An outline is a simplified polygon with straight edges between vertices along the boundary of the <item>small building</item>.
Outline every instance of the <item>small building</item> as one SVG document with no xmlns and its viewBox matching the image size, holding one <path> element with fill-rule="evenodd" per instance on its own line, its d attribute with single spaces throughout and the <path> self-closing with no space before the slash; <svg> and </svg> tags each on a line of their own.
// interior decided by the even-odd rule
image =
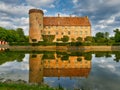
<svg viewBox="0 0 120 90">
<path fill-rule="evenodd" d="M 29 42 L 31 43 L 36 42 L 43 41 L 43 39 L 42 35 L 54 35 L 55 37 L 53 41 L 56 42 L 60 40 L 64 36 L 68 36 L 69 38 L 69 42 L 74 41 L 72 40 L 76 41 L 77 38 L 80 37 L 84 40 L 87 36 L 91 36 L 91 24 L 88 17 L 87 16 L 81 17 L 71 17 L 73 16 L 67 17 L 61 17 L 59 13 L 57 17 L 44 17 L 44 14 L 42 10 L 36 9 L 30 9 L 29 12 Z"/>
</svg>

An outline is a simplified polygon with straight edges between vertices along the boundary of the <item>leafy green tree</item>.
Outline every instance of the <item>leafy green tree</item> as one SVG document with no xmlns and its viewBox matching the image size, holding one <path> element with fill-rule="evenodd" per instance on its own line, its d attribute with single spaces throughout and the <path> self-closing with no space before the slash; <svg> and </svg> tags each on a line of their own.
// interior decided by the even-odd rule
<svg viewBox="0 0 120 90">
<path fill-rule="evenodd" d="M 60 41 L 67 42 L 69 41 L 69 37 L 67 36 L 62 36 L 64 37 L 60 39 L 62 40 Z"/>
<path fill-rule="evenodd" d="M 98 38 L 104 38 L 104 33 L 103 32 L 99 32 L 97 33 L 96 33 L 95 37 Z"/>
<path fill-rule="evenodd" d="M 17 30 L 16 31 L 19 36 L 19 40 L 20 42 L 24 42 L 25 40 L 25 36 L 22 28 L 17 28 Z"/>
<path fill-rule="evenodd" d="M 116 42 L 120 42 L 120 30 L 119 29 L 115 29 L 117 30 L 114 30 L 115 34 L 114 38 Z"/>
<path fill-rule="evenodd" d="M 116 52 L 115 54 L 115 58 L 114 61 L 119 62 L 120 60 L 120 52 Z"/>
<path fill-rule="evenodd" d="M 0 40 L 5 40 L 7 35 L 7 32 L 5 28 L 0 27 Z"/>
<path fill-rule="evenodd" d="M 100 43 L 104 43 L 108 42 L 108 38 L 107 40 L 108 36 L 108 33 L 106 32 L 107 33 L 99 32 L 97 34 L 96 32 L 95 39 L 94 37 L 95 42 Z"/>
<path fill-rule="evenodd" d="M 107 32 L 104 33 L 104 38 L 108 39 L 109 37 L 109 33 Z"/>
<path fill-rule="evenodd" d="M 19 40 L 19 36 L 15 30 L 7 30 L 7 34 L 6 39 L 5 41 L 10 42 L 17 42 Z"/>
<path fill-rule="evenodd" d="M 28 42 L 28 36 L 25 36 L 22 28 L 18 28 L 17 30 L 11 29 L 6 29 L 2 27 L 0 27 L 0 40 L 4 40 L 8 42 Z"/>
<path fill-rule="evenodd" d="M 94 41 L 93 40 L 93 37 L 91 36 L 87 36 L 85 39 L 85 41 L 90 42 Z"/>
</svg>

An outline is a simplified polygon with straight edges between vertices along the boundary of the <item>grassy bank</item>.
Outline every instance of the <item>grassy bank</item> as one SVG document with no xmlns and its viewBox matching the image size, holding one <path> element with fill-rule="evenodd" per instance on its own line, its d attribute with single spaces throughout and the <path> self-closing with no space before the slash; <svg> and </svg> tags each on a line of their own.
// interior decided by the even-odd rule
<svg viewBox="0 0 120 90">
<path fill-rule="evenodd" d="M 59 89 L 54 89 L 46 85 L 35 85 L 23 84 L 19 84 L 9 83 L 11 84 L 7 83 L 0 83 L 0 90 L 61 90 Z"/>
</svg>

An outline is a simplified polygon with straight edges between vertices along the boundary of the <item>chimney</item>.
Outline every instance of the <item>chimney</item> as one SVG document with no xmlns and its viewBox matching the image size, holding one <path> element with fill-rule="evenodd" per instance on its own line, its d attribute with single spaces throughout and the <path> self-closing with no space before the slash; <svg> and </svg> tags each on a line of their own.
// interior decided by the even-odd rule
<svg viewBox="0 0 120 90">
<path fill-rule="evenodd" d="M 60 17 L 60 14 L 58 12 L 58 17 Z"/>
</svg>

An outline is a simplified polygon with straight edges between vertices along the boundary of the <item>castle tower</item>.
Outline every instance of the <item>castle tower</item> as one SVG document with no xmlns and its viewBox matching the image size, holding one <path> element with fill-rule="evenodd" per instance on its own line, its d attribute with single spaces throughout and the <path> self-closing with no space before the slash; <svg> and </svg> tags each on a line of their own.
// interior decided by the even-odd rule
<svg viewBox="0 0 120 90">
<path fill-rule="evenodd" d="M 32 83 L 42 83 L 43 81 L 43 71 L 42 58 L 43 54 L 30 54 L 29 63 L 29 69 L 30 67 L 29 74 L 29 82 Z"/>
<path fill-rule="evenodd" d="M 43 16 L 44 14 L 42 10 L 34 9 L 30 9 L 29 12 L 29 42 L 32 43 L 36 43 L 43 40 L 42 39 L 41 33 L 43 29 Z"/>
</svg>

